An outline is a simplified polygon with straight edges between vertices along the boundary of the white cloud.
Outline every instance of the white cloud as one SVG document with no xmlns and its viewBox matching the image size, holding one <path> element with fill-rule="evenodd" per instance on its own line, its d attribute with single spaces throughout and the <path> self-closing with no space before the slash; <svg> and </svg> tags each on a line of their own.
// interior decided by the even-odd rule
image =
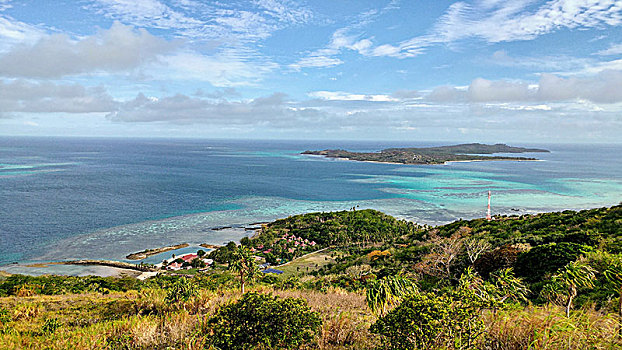
<svg viewBox="0 0 622 350">
<path fill-rule="evenodd" d="M 11 45 L 17 43 L 32 43 L 44 35 L 43 31 L 36 27 L 13 19 L 8 17 L 0 16 L 0 50 L 4 50 Z"/>
<path fill-rule="evenodd" d="M 508 67 L 517 67 L 525 69 L 535 70 L 541 72 L 546 71 L 571 72 L 580 70 L 597 63 L 594 59 L 584 58 L 579 58 L 565 55 L 545 56 L 536 57 L 532 56 L 510 56 L 506 50 L 498 50 L 492 54 L 489 61 L 496 65 Z"/>
<path fill-rule="evenodd" d="M 261 81 L 266 75 L 278 68 L 277 64 L 260 57 L 242 57 L 237 50 L 226 50 L 210 56 L 202 55 L 192 51 L 185 51 L 181 52 L 161 58 L 161 61 L 167 66 L 163 67 L 159 64 L 155 64 L 146 71 L 149 72 L 153 69 L 153 75 L 157 74 L 159 78 L 172 79 L 180 79 L 202 81 L 206 81 L 217 87 L 226 87 L 255 85 Z"/>
<path fill-rule="evenodd" d="M 459 2 L 451 5 L 444 17 L 437 23 L 433 35 L 445 42 L 453 41 L 470 37 L 478 37 L 488 42 L 497 42 L 523 40 L 528 40 L 561 28 L 591 28 L 605 25 L 614 26 L 622 23 L 622 5 L 610 0 L 550 0 L 533 11 L 529 10 L 534 4 L 532 0 L 495 1 L 484 6 L 472 5 L 465 2 Z"/>
<path fill-rule="evenodd" d="M 344 63 L 343 61 L 337 58 L 325 56 L 309 56 L 299 60 L 295 63 L 289 65 L 289 67 L 299 71 L 302 68 L 312 67 L 319 68 L 331 67 L 339 65 Z"/>
<path fill-rule="evenodd" d="M 115 20 L 120 20 L 141 27 L 147 27 L 167 29 L 169 28 L 186 29 L 201 25 L 201 21 L 186 16 L 181 12 L 173 10 L 168 6 L 157 0 L 142 0 L 138 1 L 132 0 L 97 0 L 85 7 L 95 11 L 99 14 Z"/>
<path fill-rule="evenodd" d="M 289 66 L 297 70 L 308 67 L 318 68 L 323 67 L 330 67 L 344 63 L 343 61 L 335 57 L 343 51 L 348 50 L 355 51 L 364 56 L 379 56 L 373 52 L 376 50 L 382 51 L 391 49 L 389 47 L 375 48 L 371 38 L 361 38 L 361 35 L 351 34 L 352 32 L 361 28 L 373 21 L 377 17 L 389 11 L 398 9 L 397 1 L 391 1 L 388 5 L 378 11 L 374 10 L 364 12 L 359 14 L 354 22 L 347 26 L 338 29 L 334 31 L 328 44 L 324 47 L 306 54 L 307 55 Z"/>
<path fill-rule="evenodd" d="M 11 81 L 0 81 L 0 116 L 9 116 L 14 113 L 53 113 L 57 112 L 74 113 L 108 112 L 115 109 L 118 103 L 101 87 L 85 87 L 79 84 L 63 85 L 46 82 L 36 83 L 25 80 L 19 79 Z"/>
<path fill-rule="evenodd" d="M 530 40 L 542 35 L 564 28 L 574 29 L 597 28 L 622 24 L 622 4 L 611 0 L 552 0 L 545 3 L 532 10 L 535 5 L 533 0 L 515 0 L 505 1 L 488 0 L 472 2 L 461 1 L 452 4 L 445 13 L 437 22 L 429 33 L 395 44 L 386 44 L 378 46 L 375 52 L 376 56 L 387 56 L 400 58 L 413 57 L 423 52 L 429 46 L 440 44 L 447 44 L 466 39 L 475 38 L 491 43 Z"/>
<path fill-rule="evenodd" d="M 449 102 L 465 102 L 467 98 L 467 94 L 465 90 L 459 89 L 453 86 L 444 85 L 434 88 L 425 98 L 431 101 L 440 103 Z"/>
<path fill-rule="evenodd" d="M 136 30 L 131 27 L 115 22 L 110 29 L 100 31 L 95 35 L 75 41 L 65 35 L 59 34 L 45 36 L 33 45 L 24 44 L 15 46 L 9 51 L 0 56 L 0 75 L 12 77 L 58 78 L 63 76 L 104 72 L 118 72 L 133 69 L 145 63 L 156 60 L 159 55 L 170 51 L 177 45 L 154 36 L 142 29 Z"/>
<path fill-rule="evenodd" d="M 540 77 L 538 92 L 538 98 L 545 101 L 566 100 L 581 98 L 598 103 L 611 103 L 622 102 L 622 75 L 622 71 L 603 71 L 595 76 L 583 78 L 572 77 L 568 78 L 561 78 L 551 74 L 544 74 Z"/>
<path fill-rule="evenodd" d="M 531 93 L 528 84 L 520 82 L 500 81 L 492 81 L 480 78 L 473 80 L 467 91 L 467 95 L 470 101 L 477 102 L 483 102 L 496 101 L 500 102 L 509 101 L 523 101 L 529 99 Z"/>
<path fill-rule="evenodd" d="M 0 0 L 0 12 L 1 12 L 12 7 L 11 3 L 10 5 L 11 0 Z"/>
<path fill-rule="evenodd" d="M 301 5 L 301 4 L 290 1 L 276 0 L 255 0 L 254 2 L 259 8 L 264 9 L 267 14 L 278 19 L 281 22 L 296 24 L 306 23 L 313 18 L 313 14 L 311 10 Z"/>
<path fill-rule="evenodd" d="M 309 8 L 286 0 L 254 0 L 251 6 L 242 7 L 235 3 L 227 2 L 213 2 L 184 0 L 166 4 L 157 0 L 134 1 L 130 0 L 96 0 L 86 7 L 102 15 L 141 27 L 167 29 L 175 29 L 176 34 L 194 40 L 214 40 L 225 46 L 237 45 L 267 38 L 274 32 L 289 26 L 308 22 L 313 18 L 313 14 Z"/>
<path fill-rule="evenodd" d="M 400 100 L 389 95 L 381 94 L 356 94 L 338 91 L 315 91 L 308 94 L 310 97 L 315 98 L 332 101 L 359 101 L 382 102 L 395 102 Z"/>
<path fill-rule="evenodd" d="M 619 44 L 611 44 L 609 48 L 604 50 L 599 51 L 595 54 L 603 56 L 614 55 L 618 55 L 622 54 L 622 44 L 618 43 Z"/>
<path fill-rule="evenodd" d="M 284 94 L 276 93 L 266 97 L 262 97 L 247 101 L 231 101 L 221 100 L 216 102 L 179 94 L 172 96 L 155 99 L 140 94 L 134 99 L 121 104 L 119 109 L 107 115 L 110 120 L 128 122 L 156 122 L 163 121 L 181 124 L 196 123 L 231 126 L 236 125 L 252 126 L 257 125 L 268 126 L 280 128 L 295 128 L 303 124 L 307 125 L 321 122 L 326 114 L 317 109 L 291 105 L 286 99 Z"/>
<path fill-rule="evenodd" d="M 465 102 L 485 103 L 490 102 L 536 102 L 567 101 L 582 99 L 601 104 L 608 104 L 622 102 L 622 70 L 601 71 L 595 75 L 587 77 L 572 77 L 566 78 L 547 73 L 542 73 L 538 84 L 531 84 L 524 82 L 501 80 L 493 81 L 480 78 L 473 80 L 466 91 L 450 86 L 443 86 L 435 88 L 425 98 L 431 101 L 438 102 L 452 102 L 456 103 Z"/>
</svg>

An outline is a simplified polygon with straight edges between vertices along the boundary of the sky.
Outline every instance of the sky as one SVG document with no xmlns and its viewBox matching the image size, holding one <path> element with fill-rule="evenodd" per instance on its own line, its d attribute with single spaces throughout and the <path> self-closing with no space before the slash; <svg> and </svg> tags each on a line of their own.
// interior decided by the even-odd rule
<svg viewBox="0 0 622 350">
<path fill-rule="evenodd" d="M 26 1 L 0 0 L 0 136 L 180 137 L 209 138 L 440 141 L 544 143 L 621 143 L 622 136 L 622 0 L 474 0 L 456 1 L 434 0 L 327 0 L 305 1 L 275 0 L 226 1 L 165 0 L 46 0 Z"/>
</svg>

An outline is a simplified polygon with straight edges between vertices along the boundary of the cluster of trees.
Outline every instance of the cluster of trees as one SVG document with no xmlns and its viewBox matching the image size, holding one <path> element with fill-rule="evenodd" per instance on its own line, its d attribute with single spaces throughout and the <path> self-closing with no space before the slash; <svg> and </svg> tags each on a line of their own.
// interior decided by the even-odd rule
<svg viewBox="0 0 622 350">
<path fill-rule="evenodd" d="M 258 236 L 252 239 L 245 238 L 240 242 L 243 245 L 256 250 L 256 254 L 274 262 L 285 262 L 310 252 L 330 246 L 343 246 L 375 244 L 392 241 L 399 237 L 412 235 L 421 231 L 421 227 L 411 222 L 400 220 L 375 210 L 357 210 L 353 207 L 352 210 L 335 212 L 321 212 L 298 215 L 275 221 L 263 227 Z M 292 236 L 314 243 L 292 251 L 288 250 L 289 245 L 282 238 L 286 236 Z M 226 260 L 227 252 L 234 247 L 229 245 L 220 251 L 210 253 L 210 257 L 222 261 Z M 264 253 L 267 249 L 271 249 L 269 253 Z"/>
<path fill-rule="evenodd" d="M 384 244 L 385 254 L 372 254 L 377 247 L 362 247 L 347 250 L 348 254 L 338 260 L 336 264 L 326 266 L 315 275 L 343 275 L 354 266 L 365 265 L 371 267 L 369 273 L 357 283 L 349 283 L 362 289 L 368 285 L 367 281 L 386 276 L 403 275 L 417 281 L 426 292 L 456 286 L 466 270 L 473 271 L 485 281 L 490 281 L 509 269 L 525 284 L 526 298 L 537 304 L 552 302 L 565 306 L 568 313 L 575 303 L 593 302 L 598 307 L 616 308 L 609 301 L 620 297 L 619 281 L 622 277 L 616 267 L 622 259 L 620 244 L 622 240 L 622 205 L 609 208 L 590 209 L 578 212 L 568 211 L 525 216 L 499 217 L 492 221 L 482 220 L 458 221 L 445 225 L 415 231 L 406 238 L 402 237 Z"/>
</svg>

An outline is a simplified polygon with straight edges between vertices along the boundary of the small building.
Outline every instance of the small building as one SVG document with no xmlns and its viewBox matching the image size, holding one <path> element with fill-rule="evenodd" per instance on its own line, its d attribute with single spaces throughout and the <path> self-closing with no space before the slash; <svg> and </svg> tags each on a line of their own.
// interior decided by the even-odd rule
<svg viewBox="0 0 622 350">
<path fill-rule="evenodd" d="M 283 271 L 270 268 L 266 269 L 261 272 L 268 274 L 266 273 L 272 273 L 277 274 L 279 275 L 283 273 Z"/>
<path fill-rule="evenodd" d="M 182 268 L 182 264 L 177 262 L 174 262 L 170 264 L 165 268 L 169 270 L 175 270 L 173 271 L 180 270 Z"/>
<path fill-rule="evenodd" d="M 191 263 L 194 259 L 198 258 L 198 255 L 196 254 L 187 254 L 180 257 L 181 259 L 188 263 Z"/>
</svg>

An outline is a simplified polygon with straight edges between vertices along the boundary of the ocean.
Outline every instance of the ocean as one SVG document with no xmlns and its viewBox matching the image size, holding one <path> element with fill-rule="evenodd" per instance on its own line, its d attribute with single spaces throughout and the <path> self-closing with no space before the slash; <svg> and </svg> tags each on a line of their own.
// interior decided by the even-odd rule
<svg viewBox="0 0 622 350">
<path fill-rule="evenodd" d="M 622 145 L 509 145 L 547 148 L 551 153 L 521 154 L 543 160 L 532 162 L 495 161 L 422 166 L 372 163 L 329 159 L 299 154 L 305 150 L 340 148 L 357 151 L 374 151 L 389 147 L 432 146 L 453 143 L 389 142 L 130 139 L 0 137 L 0 265 L 85 258 L 123 260 L 128 253 L 182 242 L 220 244 L 249 235 L 252 224 L 312 211 L 348 210 L 353 207 L 377 209 L 401 218 L 431 225 L 485 216 L 488 190 L 492 191 L 492 214 L 519 214 L 616 205 L 622 200 Z"/>
</svg>

